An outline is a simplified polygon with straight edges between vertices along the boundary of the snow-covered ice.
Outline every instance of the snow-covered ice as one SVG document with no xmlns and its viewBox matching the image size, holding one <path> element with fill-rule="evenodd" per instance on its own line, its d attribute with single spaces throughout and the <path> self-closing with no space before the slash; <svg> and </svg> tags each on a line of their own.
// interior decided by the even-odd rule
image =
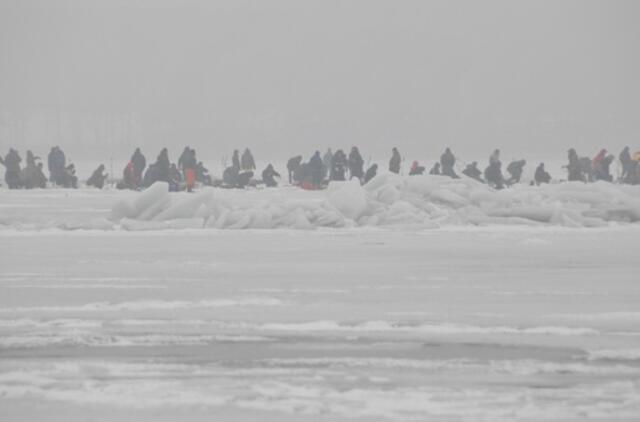
<svg viewBox="0 0 640 422">
<path fill-rule="evenodd" d="M 352 183 L 337 184 L 322 193 L 286 187 L 253 191 L 204 190 L 193 195 L 168 193 L 161 184 L 143 193 L 87 190 L 0 191 L 0 414 L 23 420 L 164 420 L 265 420 L 430 420 L 637 420 L 640 415 L 640 319 L 638 188 L 601 184 L 563 184 L 540 187 L 521 186 L 496 193 L 469 181 L 424 177 L 409 178 L 382 176 L 364 188 Z"/>
</svg>

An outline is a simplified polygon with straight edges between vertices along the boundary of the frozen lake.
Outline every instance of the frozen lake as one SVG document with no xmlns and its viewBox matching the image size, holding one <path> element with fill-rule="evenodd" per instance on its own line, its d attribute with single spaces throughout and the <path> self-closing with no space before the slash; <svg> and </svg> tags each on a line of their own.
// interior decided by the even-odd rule
<svg viewBox="0 0 640 422">
<path fill-rule="evenodd" d="M 585 229 L 554 227 L 454 227 L 431 230 L 352 228 L 310 230 L 166 230 L 143 232 L 45 229 L 47 218 L 78 220 L 105 217 L 116 198 L 133 193 L 52 191 L 42 192 L 2 192 L 2 221 L 20 220 L 21 231 L 7 226 L 0 230 L 0 420 L 212 420 L 263 420 L 270 415 L 277 420 L 409 420 L 618 419 L 637 420 L 640 415 L 640 295 L 638 249 L 640 228 L 634 224 Z"/>
</svg>

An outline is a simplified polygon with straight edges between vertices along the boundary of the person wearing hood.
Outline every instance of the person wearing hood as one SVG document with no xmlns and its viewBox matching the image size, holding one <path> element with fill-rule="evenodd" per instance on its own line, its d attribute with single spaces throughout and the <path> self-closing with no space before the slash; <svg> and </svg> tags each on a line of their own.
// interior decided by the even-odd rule
<svg viewBox="0 0 640 422">
<path fill-rule="evenodd" d="M 392 150 L 392 156 L 389 162 L 389 171 L 393 173 L 398 174 L 400 173 L 400 168 L 402 160 L 402 159 L 398 150 L 395 146 Z"/>
<path fill-rule="evenodd" d="M 585 181 L 581 167 L 580 160 L 576 151 L 573 147 L 568 150 L 568 165 L 566 166 L 568 173 L 568 181 Z"/>
<path fill-rule="evenodd" d="M 48 156 L 48 168 L 50 175 L 50 181 L 57 185 L 64 185 L 65 173 L 66 162 L 66 158 L 64 153 L 59 146 L 54 146 L 51 150 Z"/>
<path fill-rule="evenodd" d="M 238 170 L 238 174 L 239 173 L 241 169 L 239 153 L 238 150 L 234 150 L 233 152 L 232 161 L 232 166 L 236 168 Z"/>
<path fill-rule="evenodd" d="M 457 179 L 459 176 L 455 172 L 454 168 L 456 161 L 455 157 L 451 151 L 450 148 L 446 148 L 445 152 L 441 155 L 440 160 L 441 171 L 442 175 Z"/>
<path fill-rule="evenodd" d="M 256 168 L 254 158 L 249 148 L 246 148 L 242 155 L 241 160 L 241 167 L 243 171 L 254 171 Z"/>
<path fill-rule="evenodd" d="M 610 164 L 614 161 L 615 157 L 610 154 L 604 157 L 597 162 L 594 166 L 593 170 L 593 174 L 594 180 L 600 180 L 609 182 L 613 182 L 613 177 L 610 172 Z"/>
<path fill-rule="evenodd" d="M 140 187 L 142 180 L 142 175 L 146 167 L 146 158 L 141 152 L 140 148 L 136 148 L 130 160 L 132 164 L 133 175 L 136 187 Z"/>
<path fill-rule="evenodd" d="M 523 172 L 524 167 L 526 164 L 526 160 L 522 159 L 523 160 L 512 161 L 507 167 L 507 171 L 510 175 L 510 177 L 506 183 L 510 185 L 520 182 Z"/>
<path fill-rule="evenodd" d="M 90 178 L 86 181 L 87 186 L 93 186 L 99 189 L 103 189 L 105 180 L 106 180 L 109 174 L 104 174 L 105 167 L 102 163 L 92 174 Z"/>
<path fill-rule="evenodd" d="M 3 163 L 5 167 L 5 180 L 10 190 L 11 189 L 18 189 L 22 187 L 22 170 L 20 164 L 22 160 L 18 152 L 15 149 L 11 148 L 5 157 Z"/>
<path fill-rule="evenodd" d="M 441 170 L 440 172 L 441 164 L 437 162 L 436 162 L 432 168 L 429 173 L 431 175 L 441 175 Z"/>
<path fill-rule="evenodd" d="M 321 157 L 319 151 L 316 151 L 309 161 L 308 165 L 309 173 L 314 190 L 320 188 L 322 184 L 323 165 Z"/>
<path fill-rule="evenodd" d="M 550 183 L 551 179 L 551 177 L 549 173 L 545 170 L 545 166 L 544 163 L 540 163 L 538 167 L 537 167 L 535 171 L 534 178 L 536 185 L 546 184 Z"/>
<path fill-rule="evenodd" d="M 418 161 L 413 161 L 410 170 L 409 175 L 412 176 L 419 175 L 423 175 L 425 170 L 425 166 L 420 166 Z"/>
<path fill-rule="evenodd" d="M 346 181 L 346 171 L 348 167 L 348 160 L 346 155 L 342 149 L 338 149 L 333 156 L 332 165 L 330 172 L 330 181 Z"/>
<path fill-rule="evenodd" d="M 264 183 L 267 187 L 277 187 L 278 183 L 277 182 L 276 177 L 279 178 L 281 177 L 279 173 L 275 171 L 275 170 L 270 162 L 267 167 L 263 170 L 262 175 L 262 179 Z"/>
<path fill-rule="evenodd" d="M 367 183 L 371 180 L 377 175 L 378 165 L 374 163 L 367 170 L 364 176 L 364 179 L 363 184 Z"/>
<path fill-rule="evenodd" d="M 619 159 L 622 167 L 622 173 L 620 179 L 624 183 L 628 176 L 632 167 L 632 159 L 630 153 L 630 149 L 626 145 L 619 155 Z"/>
<path fill-rule="evenodd" d="M 22 171 L 22 183 L 26 189 L 41 188 L 46 188 L 46 177 L 42 171 L 42 163 L 38 163 L 39 157 L 34 156 L 32 152 L 28 151 L 27 153 L 26 164 L 25 168 Z"/>
<path fill-rule="evenodd" d="M 489 161 L 489 165 L 501 164 L 500 155 L 500 151 L 499 149 L 495 149 L 493 153 L 490 156 Z"/>
<path fill-rule="evenodd" d="M 482 183 L 486 183 L 485 182 L 482 178 L 482 172 L 478 169 L 477 164 L 479 164 L 475 161 L 470 164 L 468 164 L 462 172 L 462 174 L 466 175 L 468 177 L 478 181 Z"/>
<path fill-rule="evenodd" d="M 348 163 L 350 175 L 351 178 L 356 178 L 361 180 L 364 175 L 364 171 L 363 167 L 364 165 L 364 161 L 357 147 L 353 146 L 349 154 Z"/>
<path fill-rule="evenodd" d="M 493 187 L 496 189 L 503 189 L 504 187 L 505 181 L 501 171 L 501 162 L 498 160 L 493 160 L 490 165 L 486 168 L 484 173 L 484 177 L 488 185 Z"/>
</svg>

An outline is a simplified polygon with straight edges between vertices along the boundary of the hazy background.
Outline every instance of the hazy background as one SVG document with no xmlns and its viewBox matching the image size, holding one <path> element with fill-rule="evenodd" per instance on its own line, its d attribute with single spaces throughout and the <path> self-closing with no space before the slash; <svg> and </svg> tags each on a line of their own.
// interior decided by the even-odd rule
<svg viewBox="0 0 640 422">
<path fill-rule="evenodd" d="M 360 145 L 363 154 L 386 157 L 391 146 L 398 146 L 406 157 L 433 158 L 450 145 L 459 156 L 486 155 L 497 146 L 507 154 L 563 155 L 569 145 L 592 157 L 602 145 L 617 152 L 625 143 L 640 148 L 640 1 L 397 1 L 265 0 L 250 1 L 104 0 L 53 1 L 0 0 L 0 153 L 13 146 L 46 154 L 52 144 L 59 144 L 74 158 L 126 157 L 139 144 L 151 159 L 163 145 L 169 147 L 174 158 L 186 143 L 197 148 L 200 155 L 217 159 L 237 147 L 251 146 L 258 158 L 285 159 L 296 153 L 310 154 L 316 148 Z"/>
</svg>

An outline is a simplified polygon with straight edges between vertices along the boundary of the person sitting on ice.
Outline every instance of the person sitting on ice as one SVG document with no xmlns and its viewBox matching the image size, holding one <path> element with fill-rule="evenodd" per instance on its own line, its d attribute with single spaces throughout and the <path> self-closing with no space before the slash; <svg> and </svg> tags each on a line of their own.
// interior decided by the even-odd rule
<svg viewBox="0 0 640 422">
<path fill-rule="evenodd" d="M 478 181 L 482 183 L 486 183 L 485 182 L 482 178 L 482 172 L 478 169 L 477 164 L 479 164 L 475 161 L 470 164 L 468 164 L 462 172 L 462 174 L 466 175 L 468 177 Z"/>
<path fill-rule="evenodd" d="M 361 180 L 364 174 L 363 165 L 364 167 L 364 161 L 357 147 L 353 146 L 350 152 L 348 159 L 348 165 L 350 174 L 350 178 L 356 178 Z"/>
<path fill-rule="evenodd" d="M 244 171 L 254 171 L 256 168 L 254 158 L 249 148 L 246 148 L 242 155 L 241 160 L 241 169 Z"/>
<path fill-rule="evenodd" d="M 455 172 L 454 168 L 456 159 L 452 152 L 451 152 L 450 148 L 446 148 L 445 152 L 441 155 L 440 160 L 440 165 L 442 169 L 442 175 L 444 175 L 453 178 L 460 178 Z"/>
<path fill-rule="evenodd" d="M 75 164 L 70 164 L 64 168 L 64 172 L 62 176 L 62 186 L 66 188 L 70 188 L 77 189 L 77 183 L 78 179 L 76 175 Z"/>
<path fill-rule="evenodd" d="M 99 189 L 103 189 L 105 180 L 107 179 L 108 175 L 104 173 L 105 167 L 102 163 L 93 173 L 90 178 L 86 181 L 87 186 L 93 186 Z"/>
<path fill-rule="evenodd" d="M 489 163 L 490 166 L 496 164 L 496 163 L 500 163 L 501 165 L 500 155 L 500 151 L 499 149 L 495 149 L 491 155 L 490 154 Z"/>
<path fill-rule="evenodd" d="M 534 178 L 536 185 L 546 184 L 550 183 L 551 179 L 550 175 L 545 169 L 544 163 L 540 163 L 538 167 L 537 167 L 535 171 Z"/>
<path fill-rule="evenodd" d="M 485 170 L 484 177 L 488 185 L 492 186 L 496 189 L 503 189 L 504 187 L 505 181 L 501 171 L 501 162 L 498 160 L 494 160 Z"/>
<path fill-rule="evenodd" d="M 526 160 L 522 159 L 523 160 L 512 161 L 507 167 L 507 172 L 510 174 L 510 178 L 505 182 L 510 185 L 520 182 L 522 175 L 524 167 L 526 164 Z"/>
<path fill-rule="evenodd" d="M 393 147 L 392 152 L 392 156 L 389 162 L 389 171 L 393 173 L 398 174 L 400 173 L 400 168 L 402 160 L 402 159 L 398 150 L 396 147 Z"/>
<path fill-rule="evenodd" d="M 413 162 L 410 169 L 409 175 L 412 176 L 419 175 L 423 175 L 425 170 L 425 166 L 420 166 L 418 161 L 413 161 Z"/>
<path fill-rule="evenodd" d="M 371 180 L 377 175 L 378 165 L 374 163 L 367 170 L 364 177 L 363 184 L 367 183 Z"/>
<path fill-rule="evenodd" d="M 262 179 L 264 183 L 267 187 L 277 187 L 278 183 L 277 182 L 276 177 L 280 178 L 281 177 L 279 173 L 275 171 L 271 163 L 263 170 L 262 175 Z"/>
<path fill-rule="evenodd" d="M 346 171 L 348 167 L 348 160 L 346 155 L 342 149 L 338 149 L 333 156 L 332 162 L 332 166 L 330 170 L 330 181 L 346 181 Z"/>
<path fill-rule="evenodd" d="M 430 175 L 441 175 L 441 164 L 438 162 L 437 161 L 429 172 Z"/>
<path fill-rule="evenodd" d="M 289 184 L 294 184 L 294 175 L 301 165 L 302 161 L 302 157 L 303 156 L 299 155 L 289 159 L 287 163 L 288 176 L 289 180 Z M 295 182 L 300 182 L 300 179 Z"/>
<path fill-rule="evenodd" d="M 200 160 L 197 164 L 196 171 L 196 181 L 208 186 L 212 185 L 212 179 L 209 173 L 209 171 Z"/>
<path fill-rule="evenodd" d="M 47 179 L 43 172 L 43 164 L 40 162 L 36 163 L 36 159 L 39 158 L 32 155 L 30 151 L 28 151 L 27 156 L 27 163 L 26 167 L 22 171 L 22 183 L 26 189 L 41 188 L 45 188 Z"/>
<path fill-rule="evenodd" d="M 123 171 L 123 179 L 116 184 L 116 188 L 121 190 L 126 189 L 136 190 L 140 188 L 142 182 L 137 182 L 135 175 L 134 165 L 131 160 L 125 167 Z"/>
</svg>

